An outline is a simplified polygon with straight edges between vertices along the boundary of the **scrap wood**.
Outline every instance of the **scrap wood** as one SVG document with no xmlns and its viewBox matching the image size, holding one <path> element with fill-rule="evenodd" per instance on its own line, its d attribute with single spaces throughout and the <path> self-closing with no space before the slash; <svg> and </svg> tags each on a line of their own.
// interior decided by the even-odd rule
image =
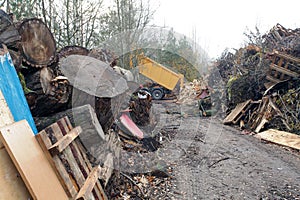
<svg viewBox="0 0 300 200">
<path fill-rule="evenodd" d="M 58 199 L 65 200 L 69 199 L 67 195 L 59 181 L 55 173 L 39 145 L 35 138 L 33 133 L 27 121 L 26 120 L 22 120 L 11 125 L 1 128 L 0 133 L 1 131 L 0 137 L 19 172 L 34 200 L 35 199 L 39 199 L 48 200 Z"/>
<path fill-rule="evenodd" d="M 8 154 L 8 153 L 0 139 L 0 186 L 1 190 L 0 195 L 0 199 L 12 199 L 10 198 L 19 199 L 30 199 L 31 197 L 28 190 L 27 189 L 14 164 Z M 9 108 L 3 95 L 0 89 L 0 127 L 1 127 L 14 123 L 14 120 Z"/>
<path fill-rule="evenodd" d="M 43 130 L 36 136 L 46 155 L 56 172 L 60 178 L 61 183 L 66 191 L 69 197 L 74 198 L 78 195 L 80 188 L 84 187 L 86 180 L 93 169 L 85 153 L 86 153 L 82 146 L 80 141 L 78 141 L 78 138 L 72 141 L 63 151 L 58 154 L 53 156 L 49 153 L 48 149 L 52 146 L 58 141 L 59 141 L 73 129 L 68 117 L 64 117 Z M 95 199 L 107 199 L 107 198 L 99 181 L 97 180 L 95 185 L 91 193 L 84 193 L 84 198 Z"/>
<path fill-rule="evenodd" d="M 114 165 L 113 154 L 111 153 L 110 152 L 107 156 L 102 168 L 101 167 L 101 172 L 99 178 L 103 180 L 104 180 L 104 185 L 106 186 L 109 180 L 112 175 L 114 167 Z"/>
<path fill-rule="evenodd" d="M 91 171 L 84 184 L 83 187 L 80 188 L 80 190 L 77 195 L 75 199 L 81 200 L 85 200 L 90 198 L 89 195 L 92 191 L 95 185 L 97 180 L 99 177 L 101 171 L 101 167 L 99 166 L 95 166 L 97 167 L 94 167 L 92 171 Z"/>
<path fill-rule="evenodd" d="M 246 101 L 237 105 L 231 112 L 223 121 L 224 124 L 228 124 L 232 123 L 236 124 L 243 114 L 249 109 L 249 105 L 251 104 L 252 100 L 250 99 Z"/>
<path fill-rule="evenodd" d="M 298 135 L 283 131 L 281 131 L 273 129 L 270 129 L 263 132 L 257 134 L 255 137 L 268 141 L 285 146 L 290 147 L 294 149 L 300 150 L 300 136 Z"/>
<path fill-rule="evenodd" d="M 64 150 L 69 144 L 75 140 L 75 139 L 82 131 L 81 127 L 79 126 L 80 127 L 76 127 L 70 131 L 70 132 L 65 135 L 59 140 L 56 143 L 49 147 L 49 149 L 48 149 L 52 156 L 56 155 Z"/>
</svg>

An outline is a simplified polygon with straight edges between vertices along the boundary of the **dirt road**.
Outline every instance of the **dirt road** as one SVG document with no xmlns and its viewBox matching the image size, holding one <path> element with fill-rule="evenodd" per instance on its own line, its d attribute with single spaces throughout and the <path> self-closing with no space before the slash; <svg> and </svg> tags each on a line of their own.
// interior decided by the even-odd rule
<svg viewBox="0 0 300 200">
<path fill-rule="evenodd" d="M 183 117 L 180 114 L 183 108 L 169 104 L 163 104 L 154 106 L 161 111 L 160 122 L 157 126 L 156 130 L 167 133 L 174 133 L 170 140 L 162 140 L 163 146 L 162 150 L 165 161 L 172 166 L 173 170 L 172 188 L 170 188 L 163 199 L 300 199 L 300 154 L 274 144 L 267 144 L 252 136 L 242 134 L 240 131 L 228 126 L 223 126 L 218 119 L 212 118 L 190 117 Z"/>
</svg>

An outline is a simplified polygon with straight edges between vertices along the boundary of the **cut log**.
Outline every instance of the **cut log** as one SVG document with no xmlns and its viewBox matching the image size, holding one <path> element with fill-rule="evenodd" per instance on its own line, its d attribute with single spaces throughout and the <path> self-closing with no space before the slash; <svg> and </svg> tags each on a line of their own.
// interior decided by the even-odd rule
<svg viewBox="0 0 300 200">
<path fill-rule="evenodd" d="M 91 57 L 78 55 L 71 55 L 67 57 L 60 60 L 60 67 L 62 72 L 69 80 L 72 86 L 89 94 L 93 96 L 100 97 L 106 97 L 111 98 L 116 96 L 125 92 L 128 88 L 126 80 L 119 75 L 107 64 L 101 61 Z"/>
<path fill-rule="evenodd" d="M 30 93 L 26 95 L 27 99 L 32 98 L 28 102 L 33 116 L 44 116 L 58 112 L 66 108 L 69 99 L 71 95 L 71 87 L 66 77 L 59 76 L 55 77 L 53 70 L 52 71 L 49 67 L 45 67 L 31 74 L 26 74 L 25 80 L 27 88 L 33 91 L 37 95 L 34 97 L 30 96 Z"/>
<path fill-rule="evenodd" d="M 89 53 L 88 56 L 95 58 L 109 64 L 113 62 L 115 59 L 115 55 L 110 51 L 106 49 L 96 48 L 92 49 Z"/>
<path fill-rule="evenodd" d="M 14 24 L 10 16 L 2 10 L 0 8 L 0 43 L 2 43 L 8 46 L 8 47 L 13 46 L 15 46 L 18 41 L 20 41 L 21 38 L 19 33 Z"/>
<path fill-rule="evenodd" d="M 24 59 L 25 62 L 31 66 L 40 68 L 52 64 L 56 59 L 56 44 L 52 34 L 48 28 L 41 19 L 34 18 L 30 18 L 32 19 L 27 19 L 22 22 L 19 28 L 19 32 L 21 36 L 21 44 L 22 48 L 21 48 Z"/>
<path fill-rule="evenodd" d="M 97 59 L 86 56 L 75 55 L 71 55 L 61 60 L 60 65 L 62 73 L 67 77 L 73 87 L 72 102 L 72 106 L 76 107 L 88 104 L 90 104 L 95 110 L 100 123 L 105 133 L 107 133 L 119 113 L 121 107 L 126 96 L 125 92 L 129 89 L 128 88 L 126 80 L 119 75 L 107 64 Z"/>
</svg>

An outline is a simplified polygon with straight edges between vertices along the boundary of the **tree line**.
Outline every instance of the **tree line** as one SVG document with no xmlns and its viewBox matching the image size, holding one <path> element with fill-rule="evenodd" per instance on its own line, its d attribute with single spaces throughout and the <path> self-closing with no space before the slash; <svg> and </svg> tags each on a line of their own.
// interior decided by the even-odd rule
<svg viewBox="0 0 300 200">
<path fill-rule="evenodd" d="M 167 66 L 175 68 L 175 70 L 185 75 L 187 79 L 192 80 L 199 77 L 199 68 L 203 68 L 206 63 L 208 58 L 206 53 L 201 49 L 195 48 L 194 43 L 189 41 L 186 37 L 177 37 L 174 29 L 167 29 L 167 31 L 162 31 L 162 27 L 159 31 L 151 31 L 151 29 L 157 30 L 153 24 L 152 20 L 155 13 L 155 8 L 150 0 L 5 0 L 0 6 L 8 13 L 12 13 L 17 22 L 25 18 L 41 18 L 53 34 L 58 49 L 72 45 L 78 45 L 89 49 L 97 47 L 106 48 L 112 48 L 119 58 L 118 65 L 129 69 L 133 67 L 136 56 L 142 53 Z M 155 42 L 161 45 L 154 47 L 150 46 Z M 158 34 L 163 32 L 163 36 Z"/>
</svg>

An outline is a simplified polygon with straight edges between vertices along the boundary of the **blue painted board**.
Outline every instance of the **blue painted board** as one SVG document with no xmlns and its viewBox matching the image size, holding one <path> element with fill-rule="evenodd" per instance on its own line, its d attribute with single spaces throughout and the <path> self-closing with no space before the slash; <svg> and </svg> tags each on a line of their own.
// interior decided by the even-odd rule
<svg viewBox="0 0 300 200">
<path fill-rule="evenodd" d="M 5 53 L 4 55 L 0 55 L 0 90 L 1 90 L 9 108 L 16 122 L 21 120 L 26 119 L 35 135 L 36 134 L 38 133 L 32 116 L 23 91 L 21 84 L 9 53 Z"/>
</svg>

